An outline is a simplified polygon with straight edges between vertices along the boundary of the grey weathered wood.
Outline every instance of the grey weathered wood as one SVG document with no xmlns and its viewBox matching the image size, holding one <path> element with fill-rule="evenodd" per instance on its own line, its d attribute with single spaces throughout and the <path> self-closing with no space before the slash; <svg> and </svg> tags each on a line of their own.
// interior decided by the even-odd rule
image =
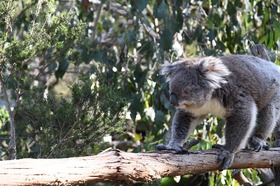
<svg viewBox="0 0 280 186">
<path fill-rule="evenodd" d="M 217 170 L 218 166 L 216 162 L 218 151 L 214 149 L 203 151 L 191 151 L 189 155 L 185 154 L 175 154 L 168 152 L 136 153 L 129 153 L 117 150 L 110 150 L 94 156 L 57 159 L 31 159 L 9 160 L 0 162 L 0 185 L 32 185 L 36 184 L 59 185 L 68 185 L 82 183 L 113 182 L 131 183 L 140 182 L 148 182 L 159 179 L 165 176 L 171 176 L 200 173 Z M 280 166 L 280 148 L 267 151 L 256 152 L 250 151 L 242 151 L 237 153 L 231 168 L 266 168 L 276 166 Z"/>
</svg>

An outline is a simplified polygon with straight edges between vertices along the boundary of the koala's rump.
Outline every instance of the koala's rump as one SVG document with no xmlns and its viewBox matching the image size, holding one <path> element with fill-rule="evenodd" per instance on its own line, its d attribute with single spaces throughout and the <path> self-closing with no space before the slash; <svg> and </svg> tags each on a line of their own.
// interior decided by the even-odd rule
<svg viewBox="0 0 280 186">
<path fill-rule="evenodd" d="M 253 56 L 243 55 L 232 55 L 228 56 L 221 57 L 221 59 L 231 72 L 231 75 L 227 79 L 228 82 L 227 89 L 232 89 L 225 92 L 230 92 L 234 94 L 241 94 L 243 93 L 252 96 L 256 103 L 260 111 L 267 103 L 269 103 L 271 99 L 280 99 L 280 70 L 278 66 L 273 63 Z"/>
</svg>

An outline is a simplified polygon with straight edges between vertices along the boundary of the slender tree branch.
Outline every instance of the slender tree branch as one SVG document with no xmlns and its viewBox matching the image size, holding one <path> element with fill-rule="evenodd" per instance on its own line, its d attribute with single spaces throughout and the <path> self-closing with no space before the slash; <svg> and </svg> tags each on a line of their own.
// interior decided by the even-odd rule
<svg viewBox="0 0 280 186">
<path fill-rule="evenodd" d="M 10 127 L 10 134 L 9 151 L 9 159 L 14 160 L 12 159 L 16 159 L 16 144 L 15 123 L 14 117 L 15 113 L 16 112 L 12 111 L 12 107 L 10 102 L 9 99 L 5 85 L 2 74 L 0 74 L 0 79 L 1 87 L 5 101 L 7 111 L 9 115 Z"/>
<path fill-rule="evenodd" d="M 249 181 L 244 175 L 240 169 L 235 169 L 234 171 L 233 169 L 232 176 L 235 180 L 237 180 L 240 185 L 248 186 L 252 186 L 253 184 L 249 182 Z"/>
<path fill-rule="evenodd" d="M 94 22 L 94 27 L 91 37 L 91 43 L 95 40 L 97 29 L 99 20 L 101 13 L 101 9 L 102 11 L 103 4 L 102 3 L 98 5 L 97 15 L 96 16 Z"/>
</svg>

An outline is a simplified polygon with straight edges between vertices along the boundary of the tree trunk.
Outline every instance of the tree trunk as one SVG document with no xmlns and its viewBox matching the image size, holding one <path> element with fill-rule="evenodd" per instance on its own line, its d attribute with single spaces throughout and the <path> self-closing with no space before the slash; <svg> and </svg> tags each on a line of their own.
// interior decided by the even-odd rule
<svg viewBox="0 0 280 186">
<path fill-rule="evenodd" d="M 165 176 L 173 176 L 189 174 L 193 174 L 217 170 L 220 169 L 216 163 L 218 151 L 214 149 L 203 151 L 191 151 L 189 155 L 185 154 L 174 154 L 170 152 L 133 153 L 129 153 L 118 150 L 110 150 L 94 156 L 57 159 L 32 159 L 10 160 L 0 162 L 0 185 L 32 185 L 36 184 L 57 185 L 67 185 L 83 183 L 111 182 L 116 183 L 124 183 L 147 182 L 159 179 Z M 276 166 L 280 166 L 280 148 L 267 151 L 256 152 L 250 151 L 242 151 L 236 154 L 233 164 L 231 168 L 266 168 Z"/>
</svg>

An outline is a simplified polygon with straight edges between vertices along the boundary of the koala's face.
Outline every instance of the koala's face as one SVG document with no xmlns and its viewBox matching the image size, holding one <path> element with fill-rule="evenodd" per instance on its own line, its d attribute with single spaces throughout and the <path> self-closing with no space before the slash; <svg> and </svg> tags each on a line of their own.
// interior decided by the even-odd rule
<svg viewBox="0 0 280 186">
<path fill-rule="evenodd" d="M 184 108 L 188 109 L 189 108 L 198 108 L 202 106 L 208 101 L 211 99 L 212 95 L 214 89 L 210 86 L 208 80 L 207 82 L 203 76 L 195 69 L 181 69 L 176 72 L 176 74 L 170 79 L 169 83 L 170 89 L 170 103 L 174 105 L 176 107 L 184 109 Z"/>
<path fill-rule="evenodd" d="M 223 84 L 227 83 L 227 77 L 231 73 L 227 67 L 220 59 L 213 57 L 206 57 L 202 58 L 192 58 L 180 60 L 168 65 L 163 65 L 161 69 L 161 74 L 166 76 L 166 80 L 169 82 L 170 90 L 170 102 L 178 108 L 187 109 L 196 109 L 201 107 L 211 99 L 214 90 L 220 88 Z"/>
</svg>

